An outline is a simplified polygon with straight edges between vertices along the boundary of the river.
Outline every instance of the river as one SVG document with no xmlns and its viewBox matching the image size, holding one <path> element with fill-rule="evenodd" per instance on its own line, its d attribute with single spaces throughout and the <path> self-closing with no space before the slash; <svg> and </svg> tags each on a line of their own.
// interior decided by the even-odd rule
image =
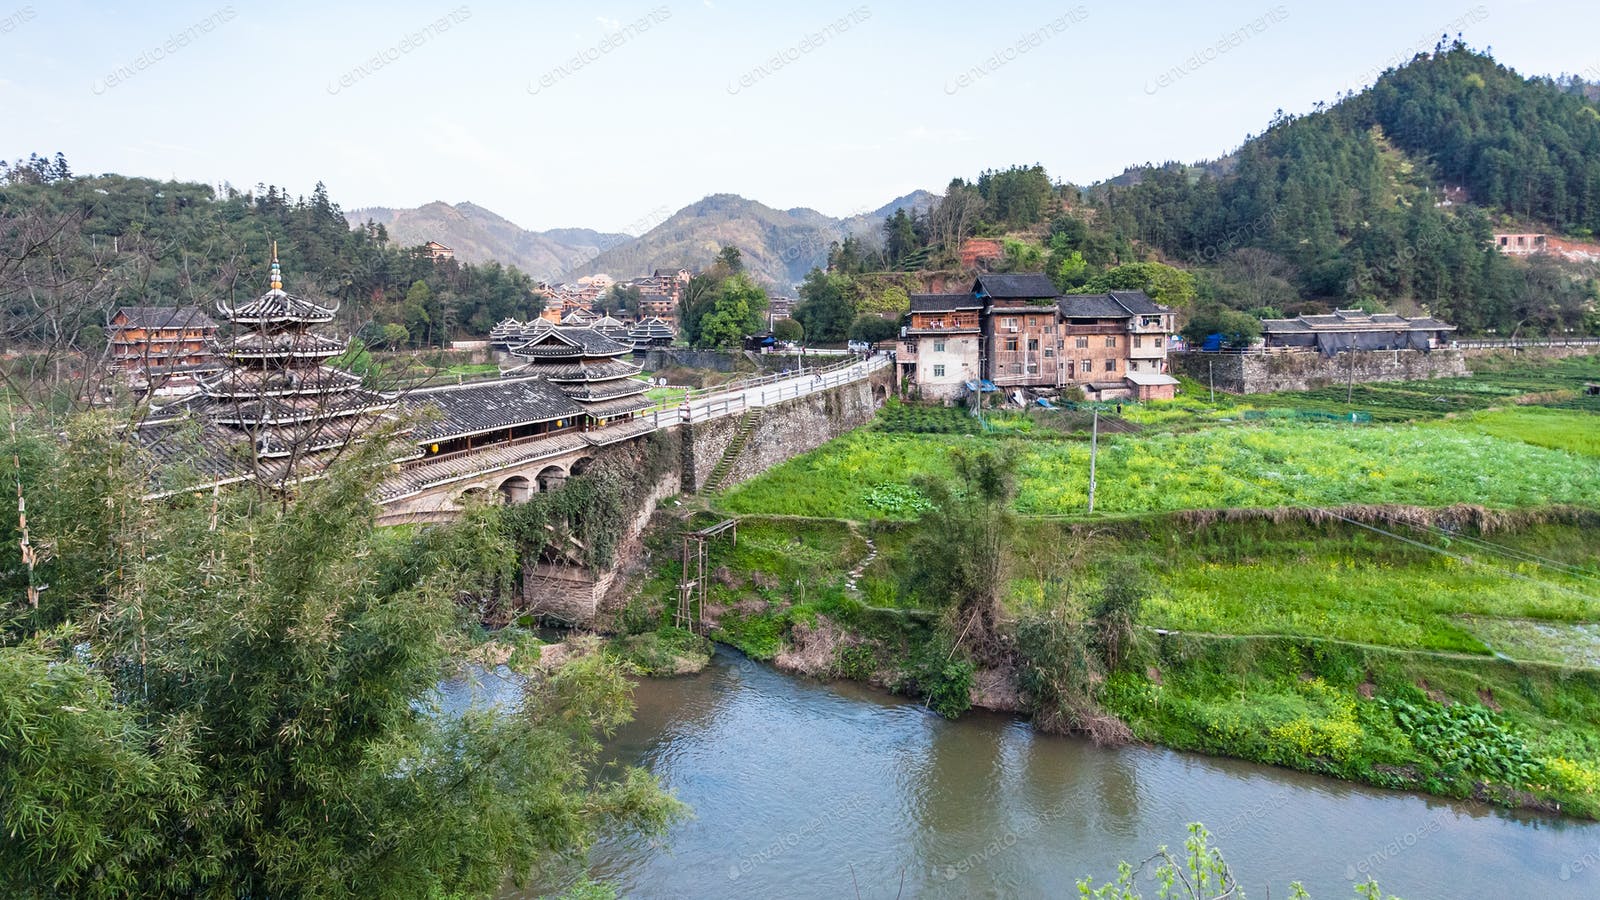
<svg viewBox="0 0 1600 900">
<path fill-rule="evenodd" d="M 1600 898 L 1600 824 L 1527 815 L 1476 804 L 1383 791 L 1275 768 L 1154 748 L 1097 748 L 1086 740 L 1039 735 L 1015 717 L 976 712 L 948 722 L 905 700 L 847 683 L 826 684 L 787 675 L 722 648 L 700 675 L 640 683 L 637 714 L 610 745 L 616 759 L 652 770 L 695 814 L 660 839 L 629 837 L 604 840 L 591 853 L 591 874 L 633 897 L 1069 897 L 1081 876 L 1111 877 L 1120 859 L 1141 860 L 1162 844 L 1181 849 L 1187 822 L 1204 821 L 1248 894 L 1253 898 L 1289 897 L 1288 882 L 1299 879 L 1317 898 L 1351 897 L 1350 885 L 1371 874 L 1388 894 L 1417 898 Z"/>
</svg>

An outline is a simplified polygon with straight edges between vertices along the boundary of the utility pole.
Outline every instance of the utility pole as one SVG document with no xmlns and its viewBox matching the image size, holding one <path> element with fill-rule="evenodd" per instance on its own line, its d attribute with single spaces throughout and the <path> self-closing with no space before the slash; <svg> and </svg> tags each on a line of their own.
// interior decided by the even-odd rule
<svg viewBox="0 0 1600 900">
<path fill-rule="evenodd" d="M 1210 401 L 1213 405 L 1215 401 L 1214 372 L 1214 360 L 1208 359 L 1208 377 L 1210 388 Z"/>
<path fill-rule="evenodd" d="M 1091 443 L 1091 453 L 1088 489 L 1088 514 L 1092 515 L 1094 508 L 1094 502 L 1096 487 L 1097 440 L 1098 428 L 1098 406 L 1096 405 L 1093 411 Z"/>
<path fill-rule="evenodd" d="M 1347 406 L 1353 404 L 1353 350 L 1347 350 Z"/>
</svg>

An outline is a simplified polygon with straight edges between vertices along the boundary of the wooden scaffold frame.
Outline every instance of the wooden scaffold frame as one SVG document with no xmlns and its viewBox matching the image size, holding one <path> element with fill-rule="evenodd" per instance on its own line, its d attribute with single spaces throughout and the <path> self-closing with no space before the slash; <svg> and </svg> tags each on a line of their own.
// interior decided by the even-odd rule
<svg viewBox="0 0 1600 900">
<path fill-rule="evenodd" d="M 711 526 L 691 532 L 681 533 L 681 545 L 682 573 L 679 585 L 678 605 L 674 620 L 677 627 L 703 634 L 706 630 L 703 613 L 707 591 L 706 566 L 709 540 L 726 532 L 731 533 L 733 544 L 737 545 L 737 519 L 728 519 Z M 690 579 L 690 562 L 691 554 L 695 561 L 695 577 Z"/>
</svg>

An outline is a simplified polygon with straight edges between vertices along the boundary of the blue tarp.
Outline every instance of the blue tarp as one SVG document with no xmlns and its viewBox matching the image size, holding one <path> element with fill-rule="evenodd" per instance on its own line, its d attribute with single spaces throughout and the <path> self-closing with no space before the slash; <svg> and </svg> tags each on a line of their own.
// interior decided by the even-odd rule
<svg viewBox="0 0 1600 900">
<path fill-rule="evenodd" d="M 982 386 L 981 390 L 986 393 L 999 391 L 997 387 L 993 382 L 987 380 L 977 381 L 969 381 L 965 382 L 965 387 L 968 392 L 978 392 L 980 383 Z"/>
<path fill-rule="evenodd" d="M 1035 400 L 1035 402 L 1042 407 L 1050 409 L 1056 408 L 1047 398 L 1041 397 Z"/>
<path fill-rule="evenodd" d="M 1220 352 L 1224 336 L 1219 333 L 1213 333 L 1205 338 L 1200 349 L 1204 352 Z"/>
</svg>

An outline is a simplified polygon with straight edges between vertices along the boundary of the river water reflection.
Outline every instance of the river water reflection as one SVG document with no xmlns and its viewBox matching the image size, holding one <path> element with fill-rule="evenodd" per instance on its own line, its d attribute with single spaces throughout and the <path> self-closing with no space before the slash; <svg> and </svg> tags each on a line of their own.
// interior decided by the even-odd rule
<svg viewBox="0 0 1600 900">
<path fill-rule="evenodd" d="M 1415 898 L 1600 897 L 1600 825 L 1517 814 L 1493 808 L 1370 789 L 1268 767 L 1149 748 L 1101 749 L 1084 740 L 1043 736 L 1015 718 L 980 713 L 947 722 L 910 703 L 850 684 L 824 684 L 788 676 L 721 649 L 701 675 L 640 683 L 637 716 L 611 743 L 617 760 L 646 766 L 695 811 L 662 840 L 633 837 L 604 840 L 591 854 L 591 874 L 636 897 L 1069 897 L 1084 874 L 1110 877 L 1121 859 L 1140 860 L 1162 844 L 1181 848 L 1186 822 L 1205 821 L 1251 897 L 1287 897 L 1290 880 L 1301 880 L 1316 898 L 1349 897 L 1351 883 L 1372 874 L 1388 893 Z"/>
</svg>

